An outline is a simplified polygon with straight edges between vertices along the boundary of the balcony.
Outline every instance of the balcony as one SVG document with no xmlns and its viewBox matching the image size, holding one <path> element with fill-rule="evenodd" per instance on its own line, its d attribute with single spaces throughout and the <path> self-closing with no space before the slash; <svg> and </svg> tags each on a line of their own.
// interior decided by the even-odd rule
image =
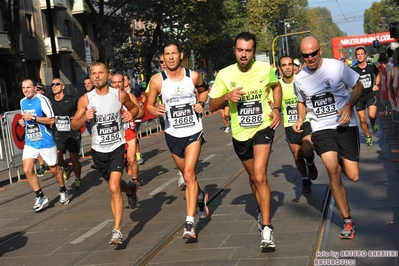
<svg viewBox="0 0 399 266">
<path fill-rule="evenodd" d="M 67 37 L 55 37 L 56 48 L 57 54 L 62 53 L 69 53 L 73 52 L 71 38 Z M 51 55 L 52 54 L 51 43 L 50 37 L 45 37 L 45 41 L 44 39 L 45 45 L 45 50 L 47 55 Z"/>
<path fill-rule="evenodd" d="M 68 0 L 50 0 L 50 3 L 51 9 L 64 9 L 68 8 Z M 47 8 L 46 0 L 40 0 L 40 6 L 41 10 L 46 10 Z"/>
<path fill-rule="evenodd" d="M 74 0 L 74 2 L 72 10 L 72 14 L 76 15 L 77 14 L 83 14 L 89 12 L 89 11 L 87 7 L 85 8 L 84 0 Z"/>
<path fill-rule="evenodd" d="M 8 32 L 4 31 L 0 31 L 0 49 L 8 49 L 10 48 L 10 44 L 8 34 Z"/>
</svg>

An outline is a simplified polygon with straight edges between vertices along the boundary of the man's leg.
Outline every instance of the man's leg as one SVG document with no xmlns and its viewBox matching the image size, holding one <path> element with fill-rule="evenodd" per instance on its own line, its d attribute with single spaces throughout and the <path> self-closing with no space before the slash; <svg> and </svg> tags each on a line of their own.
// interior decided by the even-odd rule
<svg viewBox="0 0 399 266">
<path fill-rule="evenodd" d="M 371 125 L 374 132 L 377 132 L 379 128 L 378 125 L 377 123 L 376 125 L 377 108 L 377 106 L 375 105 L 369 105 L 368 108 L 368 114 Z"/>
<path fill-rule="evenodd" d="M 270 208 L 271 196 L 270 187 L 267 179 L 266 172 L 270 153 L 271 149 L 271 144 L 266 145 L 256 145 L 253 147 L 254 151 L 254 158 L 242 162 L 249 176 L 250 185 L 260 210 L 262 218 L 263 225 L 271 225 Z"/>
<path fill-rule="evenodd" d="M 40 188 L 39 180 L 38 179 L 34 171 L 34 164 L 36 160 L 35 158 L 28 158 L 23 160 L 23 170 L 30 185 L 34 191 L 38 191 Z"/>
<path fill-rule="evenodd" d="M 76 178 L 80 178 L 81 176 L 81 164 L 79 158 L 79 153 L 74 152 L 70 152 L 70 159 L 72 163 L 73 171 L 75 175 Z"/>
<path fill-rule="evenodd" d="M 114 220 L 114 229 L 121 230 L 121 224 L 123 212 L 123 206 L 124 202 L 123 199 L 121 186 L 122 182 L 122 173 L 113 171 L 115 172 L 110 172 L 110 178 L 108 182 L 110 194 L 111 194 L 111 209 L 113 214 Z M 128 187 L 127 189 L 124 185 L 124 190 L 130 192 Z M 122 183 L 126 184 L 126 181 Z"/>
<path fill-rule="evenodd" d="M 183 158 L 176 155 L 172 153 L 172 156 L 176 164 L 176 165 L 183 174 L 186 183 L 186 187 L 185 194 L 186 198 L 187 216 L 191 216 L 194 217 L 197 203 L 197 198 L 200 191 L 198 183 L 196 177 L 195 170 L 199 157 L 201 149 L 201 143 L 202 139 L 194 142 L 187 146 L 185 150 L 185 154 Z"/>
<path fill-rule="evenodd" d="M 363 131 L 366 136 L 366 137 L 370 137 L 370 132 L 368 127 L 366 114 L 366 110 L 361 110 L 357 112 L 359 119 L 360 124 Z"/>
<path fill-rule="evenodd" d="M 308 176 L 307 175 L 306 164 L 304 159 L 302 155 L 301 149 L 301 145 L 295 144 L 289 144 L 289 147 L 291 151 L 297 168 L 303 178 Z"/>
<path fill-rule="evenodd" d="M 347 195 L 346 190 L 342 181 L 342 173 L 341 168 L 339 164 L 337 152 L 333 151 L 322 153 L 321 158 L 327 170 L 330 182 L 331 192 L 336 202 L 338 209 L 343 217 L 347 217 L 350 216 L 349 208 L 347 200 Z"/>
</svg>

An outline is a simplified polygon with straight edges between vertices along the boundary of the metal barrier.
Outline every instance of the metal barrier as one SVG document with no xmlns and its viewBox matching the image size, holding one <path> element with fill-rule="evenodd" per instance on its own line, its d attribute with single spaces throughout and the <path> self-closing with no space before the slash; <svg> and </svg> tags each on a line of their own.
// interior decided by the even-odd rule
<svg viewBox="0 0 399 266">
<path fill-rule="evenodd" d="M 6 112 L 1 119 L 2 145 L 2 153 L 5 154 L 5 161 L 3 156 L 2 159 L 2 166 L 1 171 L 8 170 L 10 184 L 12 184 L 12 179 L 11 168 L 16 168 L 18 180 L 20 180 L 20 171 L 19 167 L 22 166 L 22 154 L 25 141 L 24 138 L 25 133 L 25 129 L 18 124 L 18 120 L 22 118 L 21 111 L 19 110 L 14 111 Z"/>
</svg>

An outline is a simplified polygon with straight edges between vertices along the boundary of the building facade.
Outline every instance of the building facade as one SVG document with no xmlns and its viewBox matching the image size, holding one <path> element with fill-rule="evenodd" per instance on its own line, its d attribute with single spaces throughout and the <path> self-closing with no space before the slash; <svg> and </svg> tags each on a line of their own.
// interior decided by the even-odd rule
<svg viewBox="0 0 399 266">
<path fill-rule="evenodd" d="M 104 27 L 104 25 L 98 25 L 92 15 L 84 5 L 84 0 L 26 0 L 20 0 L 20 20 L 21 24 L 20 45 L 24 75 L 32 78 L 46 85 L 46 95 L 51 96 L 51 80 L 57 75 L 65 81 L 67 94 L 79 96 L 84 93 L 83 80 L 88 74 L 89 65 L 99 60 L 99 52 L 97 44 L 97 35 L 99 27 Z M 21 89 L 13 84 L 13 65 L 7 31 L 4 27 L 4 21 L 0 14 L 0 87 L 1 113 L 19 108 L 19 103 L 7 101 L 14 90 Z M 113 57 L 112 34 L 111 30 L 107 30 L 106 41 L 106 61 L 111 61 Z M 51 43 L 55 44 L 54 50 Z M 50 6 L 46 5 L 48 1 Z"/>
</svg>

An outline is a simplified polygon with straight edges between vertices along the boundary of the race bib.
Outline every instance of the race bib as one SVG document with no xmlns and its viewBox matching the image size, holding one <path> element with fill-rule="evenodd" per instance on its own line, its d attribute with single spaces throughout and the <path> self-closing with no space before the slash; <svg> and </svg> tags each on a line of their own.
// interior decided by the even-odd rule
<svg viewBox="0 0 399 266">
<path fill-rule="evenodd" d="M 118 124 L 115 120 L 111 122 L 103 123 L 97 123 L 97 130 L 100 141 L 99 145 L 106 145 L 114 143 L 122 140 L 122 138 L 120 133 L 120 129 Z"/>
<path fill-rule="evenodd" d="M 257 101 L 239 102 L 237 104 L 237 109 L 239 122 L 240 126 L 245 127 L 253 127 L 261 125 L 261 124 L 263 120 L 263 115 L 262 104 L 260 100 L 255 100 Z"/>
<path fill-rule="evenodd" d="M 70 117 L 66 116 L 56 116 L 55 119 L 55 123 L 57 131 L 71 131 L 70 121 Z"/>
<path fill-rule="evenodd" d="M 361 75 L 359 79 L 363 85 L 364 89 L 367 89 L 372 87 L 372 82 L 371 75 L 369 74 L 364 74 L 366 75 Z"/>
<path fill-rule="evenodd" d="M 287 105 L 286 108 L 286 115 L 288 123 L 296 123 L 298 119 L 297 108 L 297 106 L 295 105 Z"/>
<path fill-rule="evenodd" d="M 193 107 L 190 103 L 186 103 L 186 104 L 177 105 L 173 106 L 170 106 L 170 109 L 171 119 L 169 120 L 172 127 L 177 128 L 189 127 L 195 125 L 195 113 Z"/>
<path fill-rule="evenodd" d="M 318 94 L 311 97 L 311 101 L 313 106 L 313 111 L 317 118 L 321 118 L 330 116 L 338 114 L 337 113 L 337 111 L 335 103 L 335 99 L 332 93 L 330 92 L 325 92 L 327 93 Z"/>
<path fill-rule="evenodd" d="M 30 124 L 32 125 L 27 125 L 27 136 L 29 140 L 33 142 L 35 141 L 39 141 L 43 139 L 42 133 L 40 128 L 38 124 Z"/>
</svg>

